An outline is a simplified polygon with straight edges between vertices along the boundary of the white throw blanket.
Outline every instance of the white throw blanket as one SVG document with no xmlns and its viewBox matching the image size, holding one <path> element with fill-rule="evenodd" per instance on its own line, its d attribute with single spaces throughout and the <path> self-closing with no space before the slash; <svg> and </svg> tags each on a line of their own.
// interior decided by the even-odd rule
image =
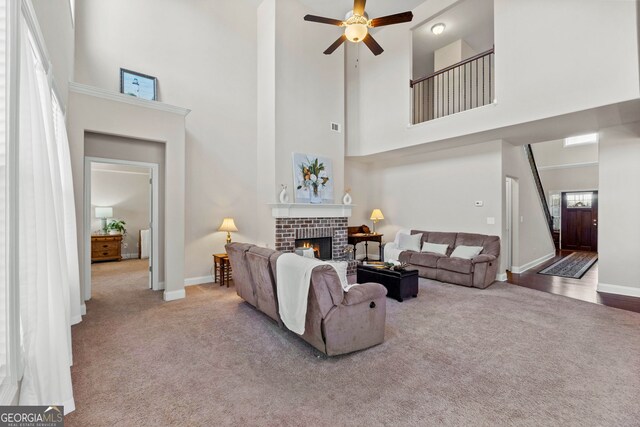
<svg viewBox="0 0 640 427">
<path fill-rule="evenodd" d="M 286 327 L 292 331 L 300 335 L 304 334 L 308 297 L 312 270 L 317 266 L 326 264 L 321 261 L 314 259 L 302 257 L 292 253 L 284 253 L 277 260 L 276 268 L 277 284 L 277 293 L 279 305 L 279 313 L 282 320 Z"/>
</svg>

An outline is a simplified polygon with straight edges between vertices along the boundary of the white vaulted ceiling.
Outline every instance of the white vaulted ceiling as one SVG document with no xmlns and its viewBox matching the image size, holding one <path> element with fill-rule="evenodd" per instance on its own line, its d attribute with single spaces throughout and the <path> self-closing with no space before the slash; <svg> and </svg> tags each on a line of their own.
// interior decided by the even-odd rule
<svg viewBox="0 0 640 427">
<path fill-rule="evenodd" d="M 370 18 L 383 16 L 412 10 L 419 5 L 425 2 L 425 0 L 368 0 L 366 4 L 366 11 Z M 322 16 L 338 19 L 343 19 L 346 13 L 353 9 L 353 0 L 300 0 L 300 2 L 313 10 L 315 14 Z"/>
</svg>

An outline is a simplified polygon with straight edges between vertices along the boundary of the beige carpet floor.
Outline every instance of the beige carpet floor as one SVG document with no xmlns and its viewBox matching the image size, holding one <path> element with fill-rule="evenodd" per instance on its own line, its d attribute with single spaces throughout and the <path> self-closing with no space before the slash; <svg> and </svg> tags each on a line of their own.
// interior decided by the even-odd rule
<svg viewBox="0 0 640 427">
<path fill-rule="evenodd" d="M 188 287 L 185 300 L 164 303 L 161 294 L 146 290 L 146 275 L 138 260 L 94 266 L 94 294 L 83 322 L 73 328 L 74 352 L 73 383 L 77 410 L 65 418 L 67 426 L 194 426 L 235 425 L 296 426 L 458 425 L 499 426 L 640 426 L 640 314 L 501 283 L 480 291 L 421 279 L 419 297 L 400 303 L 387 298 L 387 323 L 384 345 L 343 357 L 325 358 L 292 333 L 287 332 L 240 300 L 233 289 L 210 285 Z"/>
</svg>

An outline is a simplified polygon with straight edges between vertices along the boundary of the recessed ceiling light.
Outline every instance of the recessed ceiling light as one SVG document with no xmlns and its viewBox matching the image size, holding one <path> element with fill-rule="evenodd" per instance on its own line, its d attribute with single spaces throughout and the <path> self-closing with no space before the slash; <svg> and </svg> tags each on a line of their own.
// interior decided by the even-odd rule
<svg viewBox="0 0 640 427">
<path fill-rule="evenodd" d="M 438 35 L 442 34 L 444 31 L 446 26 L 442 23 L 440 23 L 433 25 L 431 28 L 431 30 L 433 34 Z"/>
<path fill-rule="evenodd" d="M 564 147 L 567 147 L 588 144 L 594 144 L 598 143 L 598 133 L 590 133 L 592 134 L 587 134 L 576 136 L 565 138 L 564 143 Z"/>
</svg>

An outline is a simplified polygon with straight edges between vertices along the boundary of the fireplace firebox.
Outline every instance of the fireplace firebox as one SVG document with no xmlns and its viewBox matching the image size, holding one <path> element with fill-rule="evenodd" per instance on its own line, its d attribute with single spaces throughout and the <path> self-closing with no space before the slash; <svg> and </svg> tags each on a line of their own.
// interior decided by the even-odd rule
<svg viewBox="0 0 640 427">
<path fill-rule="evenodd" d="M 295 239 L 295 248 L 312 248 L 314 251 L 314 256 L 321 260 L 332 260 L 332 237 L 320 237 L 314 238 Z"/>
</svg>

